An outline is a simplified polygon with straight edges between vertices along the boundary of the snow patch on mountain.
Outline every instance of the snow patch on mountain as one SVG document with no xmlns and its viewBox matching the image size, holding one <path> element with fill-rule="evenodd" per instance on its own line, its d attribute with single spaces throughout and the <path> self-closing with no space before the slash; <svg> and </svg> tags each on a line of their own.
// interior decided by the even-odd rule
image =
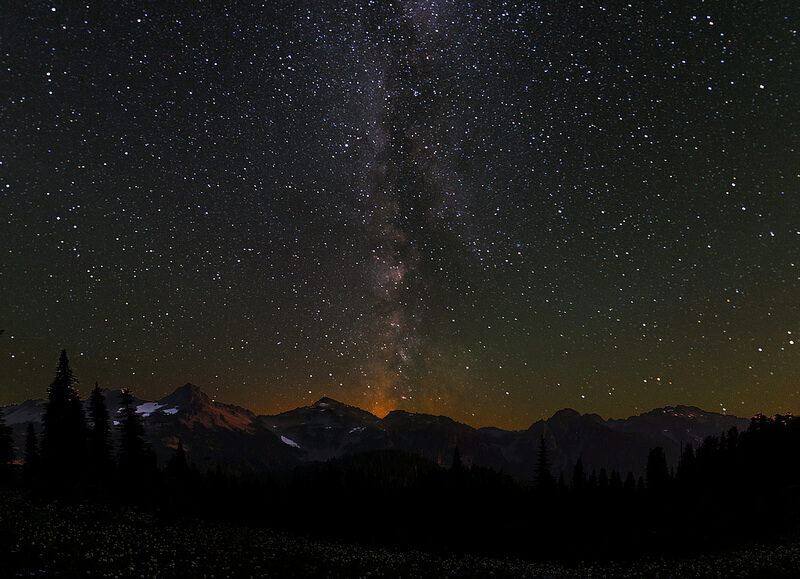
<svg viewBox="0 0 800 579">
<path fill-rule="evenodd" d="M 299 449 L 300 447 L 297 443 L 290 439 L 284 436 L 280 436 L 281 440 L 286 444 L 292 447 L 297 448 Z"/>
<path fill-rule="evenodd" d="M 140 414 L 144 417 L 147 417 L 155 411 L 163 407 L 164 406 L 155 402 L 149 402 L 140 405 L 136 407 L 136 412 Z"/>
<path fill-rule="evenodd" d="M 167 418 L 163 415 L 174 415 L 183 424 L 192 428 L 199 426 L 214 430 L 244 431 L 249 429 L 255 417 L 253 413 L 246 409 L 233 405 L 217 402 L 191 383 L 188 383 L 154 403 L 155 417 Z"/>
</svg>

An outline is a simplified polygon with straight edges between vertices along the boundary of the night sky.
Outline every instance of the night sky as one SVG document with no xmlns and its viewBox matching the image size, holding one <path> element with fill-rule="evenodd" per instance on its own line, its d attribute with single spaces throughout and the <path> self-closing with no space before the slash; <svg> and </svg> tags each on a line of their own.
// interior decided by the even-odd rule
<svg viewBox="0 0 800 579">
<path fill-rule="evenodd" d="M 425 0 L 404 2 L 349 0 L 295 2 L 6 2 L 0 41 L 0 351 L 0 405 L 44 396 L 62 348 L 67 348 L 84 397 L 96 381 L 108 388 L 130 387 L 139 398 L 156 399 L 189 381 L 222 401 L 270 414 L 310 403 L 326 395 L 382 415 L 395 408 L 446 415 L 469 424 L 521 428 L 566 406 L 617 418 L 676 403 L 740 415 L 800 411 L 800 15 L 795 1 L 545 1 L 538 3 Z"/>
</svg>

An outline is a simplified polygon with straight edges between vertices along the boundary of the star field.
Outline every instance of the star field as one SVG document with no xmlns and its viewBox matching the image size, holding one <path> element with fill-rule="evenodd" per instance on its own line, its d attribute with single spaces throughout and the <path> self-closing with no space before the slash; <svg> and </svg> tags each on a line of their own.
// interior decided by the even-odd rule
<svg viewBox="0 0 800 579">
<path fill-rule="evenodd" d="M 192 3 L 183 6 L 144 4 L 11 3 L 0 48 L 0 329 L 0 404 L 42 396 L 53 375 L 59 349 L 67 348 L 82 386 L 130 387 L 139 398 L 157 398 L 190 381 L 223 400 L 270 414 L 330 396 L 382 415 L 394 408 L 448 415 L 471 424 L 521 428 L 564 407 L 618 417 L 678 402 L 741 415 L 800 411 L 800 119 L 798 14 L 793 2 L 508 2 L 351 0 L 346 2 Z"/>
</svg>

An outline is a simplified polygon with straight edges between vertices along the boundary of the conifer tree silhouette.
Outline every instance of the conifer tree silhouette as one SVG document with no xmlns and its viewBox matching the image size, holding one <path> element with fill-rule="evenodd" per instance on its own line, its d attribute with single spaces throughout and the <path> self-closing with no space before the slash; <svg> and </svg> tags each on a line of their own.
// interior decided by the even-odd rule
<svg viewBox="0 0 800 579">
<path fill-rule="evenodd" d="M 618 493 L 623 487 L 623 483 L 620 472 L 616 469 L 612 469 L 611 474 L 609 478 L 609 485 L 612 490 Z"/>
<path fill-rule="evenodd" d="M 110 418 L 106 404 L 105 397 L 96 383 L 89 399 L 89 415 L 92 423 L 89 444 L 89 452 L 93 468 L 99 473 L 107 472 L 111 466 L 111 449 L 112 445 L 110 435 Z"/>
<path fill-rule="evenodd" d="M 598 488 L 604 492 L 609 490 L 610 483 L 608 475 L 606 469 L 603 467 L 601 467 L 598 477 Z"/>
<path fill-rule="evenodd" d="M 0 408 L 0 469 L 2 469 L 14 461 L 16 454 L 12 434 L 12 429 L 5 424 L 4 412 L 2 408 Z"/>
<path fill-rule="evenodd" d="M 624 488 L 626 494 L 630 496 L 634 494 L 636 490 L 636 481 L 633 472 L 629 471 L 623 484 Z"/>
<path fill-rule="evenodd" d="M 657 446 L 649 451 L 646 467 L 646 479 L 648 492 L 656 494 L 665 492 L 669 486 L 670 476 L 663 447 Z"/>
<path fill-rule="evenodd" d="M 688 443 L 682 447 L 676 473 L 676 483 L 683 487 L 688 487 L 694 482 L 696 475 L 696 461 L 692 443 Z"/>
<path fill-rule="evenodd" d="M 117 455 L 120 474 L 129 481 L 140 480 L 150 475 L 154 467 L 152 452 L 149 444 L 145 439 L 145 429 L 142 417 L 137 413 L 133 403 L 133 398 L 129 389 L 123 389 L 122 394 L 122 406 L 120 410 L 120 418 L 118 426 L 120 434 L 119 443 L 119 449 Z"/>
<path fill-rule="evenodd" d="M 459 448 L 456 446 L 453 452 L 453 458 L 451 467 L 451 471 L 455 473 L 460 473 L 464 468 Z"/>
<path fill-rule="evenodd" d="M 41 449 L 43 467 L 47 473 L 49 482 L 56 486 L 60 486 L 62 482 L 75 481 L 82 473 L 85 459 L 86 441 L 86 422 L 82 404 L 74 385 L 78 382 L 71 370 L 66 350 L 61 350 L 55 378 L 48 390 L 48 396 L 42 421 L 43 427 Z"/>
<path fill-rule="evenodd" d="M 182 441 L 179 440 L 178 445 L 174 454 L 169 460 L 166 466 L 165 473 L 179 480 L 185 479 L 189 472 L 189 468 L 184 447 Z"/>
<path fill-rule="evenodd" d="M 462 461 L 461 454 L 457 445 L 453 452 L 453 461 L 448 473 L 448 481 L 451 486 L 451 490 L 455 493 L 460 493 L 464 490 L 464 486 L 466 482 L 468 472 Z"/>
<path fill-rule="evenodd" d="M 579 457 L 576 462 L 573 471 L 572 485 L 574 489 L 578 491 L 582 491 L 585 489 L 587 482 L 586 474 L 583 467 L 582 459 Z"/>
<path fill-rule="evenodd" d="M 551 463 L 549 459 L 544 437 L 542 433 L 539 443 L 539 450 L 536 464 L 534 472 L 534 487 L 539 490 L 548 491 L 553 490 L 556 485 L 556 480 L 551 471 Z"/>
</svg>

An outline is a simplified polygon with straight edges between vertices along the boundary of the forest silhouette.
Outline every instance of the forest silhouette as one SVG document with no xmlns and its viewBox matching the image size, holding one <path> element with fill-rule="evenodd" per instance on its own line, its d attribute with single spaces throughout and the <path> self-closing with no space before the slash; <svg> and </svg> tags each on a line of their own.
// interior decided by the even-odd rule
<svg viewBox="0 0 800 579">
<path fill-rule="evenodd" d="M 800 421 L 790 416 L 755 416 L 743 433 L 734 428 L 704 440 L 698 447 L 683 445 L 678 463 L 671 467 L 661 446 L 649 450 L 644 476 L 603 469 L 586 472 L 579 458 L 571 472 L 553 473 L 544 434 L 539 440 L 533 479 L 522 481 L 492 469 L 465 463 L 457 446 L 446 467 L 401 450 L 370 451 L 284 470 L 243 476 L 225 472 L 220 466 L 200 470 L 180 442 L 167 464 L 160 468 L 129 390 L 124 392 L 116 426 L 112 423 L 100 388 L 95 384 L 85 415 L 66 351 L 61 352 L 54 380 L 49 387 L 40 433 L 29 423 L 24 448 L 18 451 L 0 412 L 0 482 L 33 501 L 89 502 L 140 507 L 165 521 L 196 520 L 283 529 L 308 537 L 351 541 L 366 545 L 419 548 L 450 553 L 466 552 L 568 560 L 630 557 L 646 553 L 677 555 L 701 552 L 794 530 L 800 495 Z"/>
</svg>

